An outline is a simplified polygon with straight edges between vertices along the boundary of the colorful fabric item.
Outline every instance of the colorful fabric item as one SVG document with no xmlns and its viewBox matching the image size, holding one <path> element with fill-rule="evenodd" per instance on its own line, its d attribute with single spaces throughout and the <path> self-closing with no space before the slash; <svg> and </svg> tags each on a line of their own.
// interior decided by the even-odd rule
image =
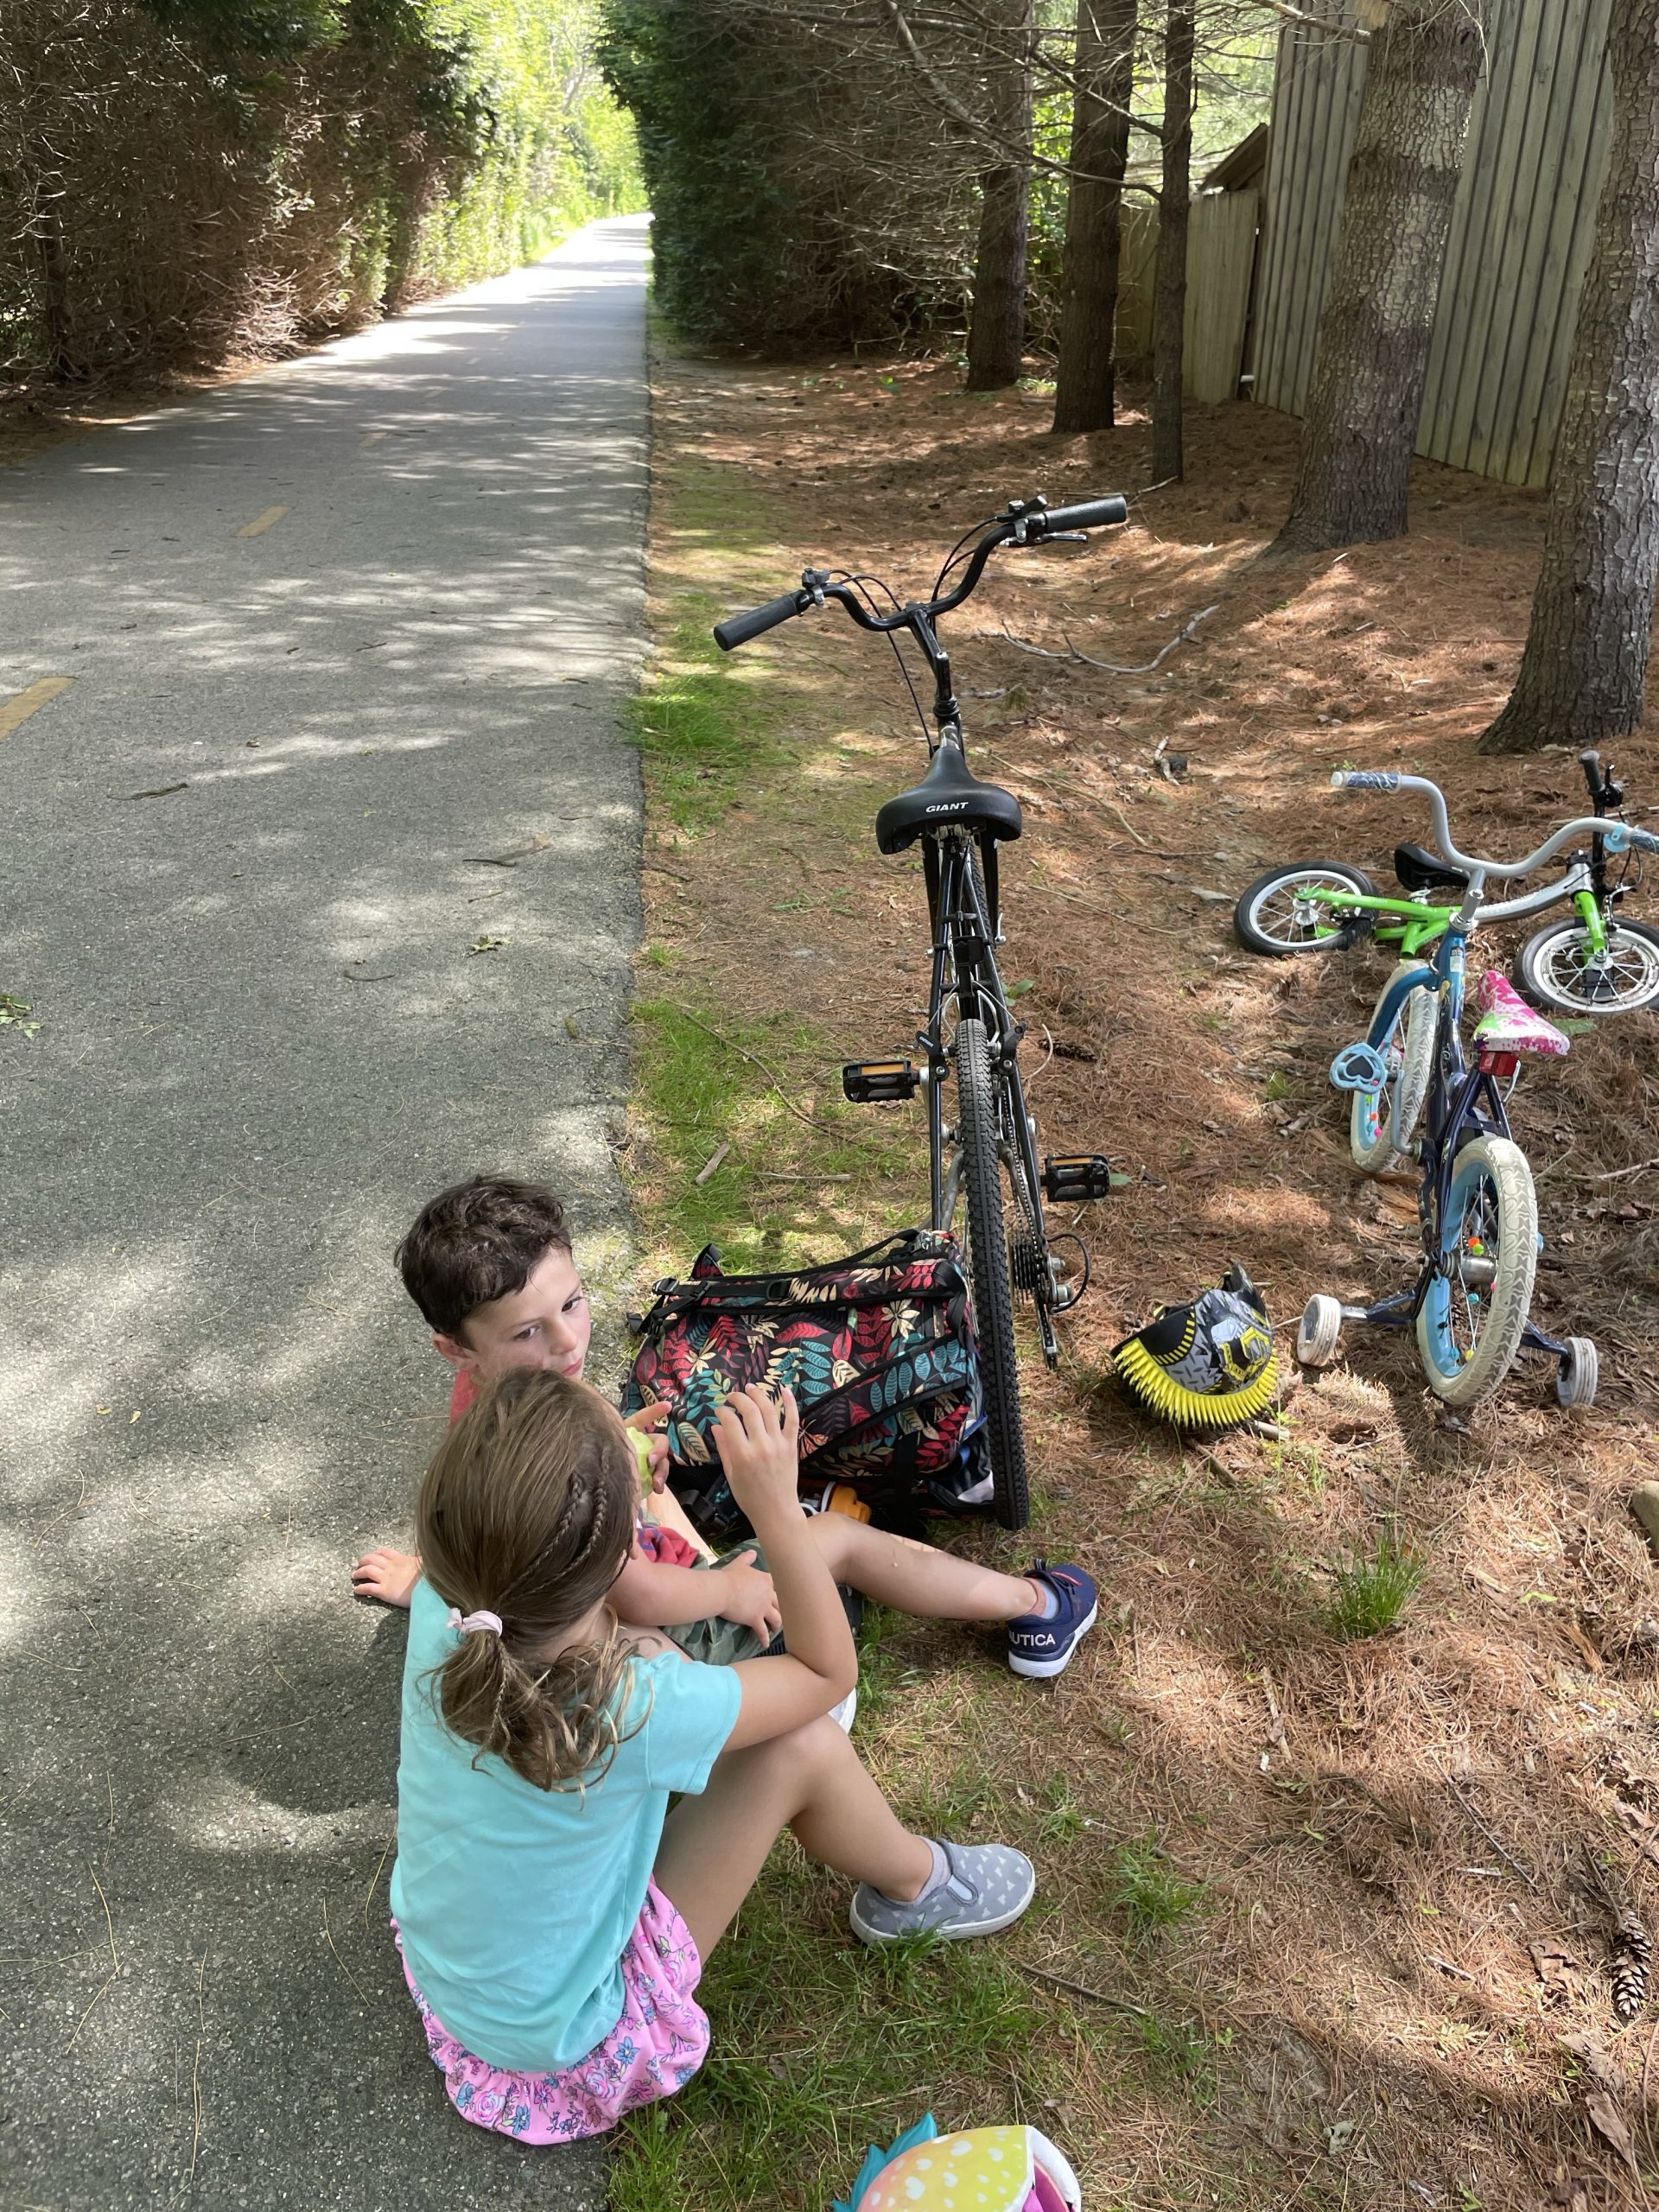
<svg viewBox="0 0 1659 2212">
<path fill-rule="evenodd" d="M 671 1793 L 700 1794 L 738 1719 L 741 1688 L 731 1669 L 690 1664 L 677 1652 L 632 1662 L 621 1697 L 619 1748 L 603 1774 L 582 1787 L 543 1791 L 447 1729 L 435 1704 L 435 1671 L 459 1645 L 442 1601 L 423 1578 L 413 1591 L 403 1691 L 397 1858 L 390 1896 L 412 1974 L 448 2031 L 469 2051 L 501 2068 L 533 2073 L 565 2071 L 607 2037 L 625 2009 L 623 1958 L 647 1896 Z"/>
<path fill-rule="evenodd" d="M 695 1567 L 709 1564 L 690 1541 L 677 1529 L 643 1518 L 637 1525 L 637 1535 L 641 1556 L 656 1564 Z"/>
<path fill-rule="evenodd" d="M 728 1666 L 764 1654 L 773 1647 L 745 1623 L 731 1621 L 715 1613 L 702 1619 L 664 1628 L 661 1632 L 690 1658 L 709 1666 Z M 695 1554 L 690 1562 L 698 1572 L 714 1573 L 739 1557 L 751 1558 L 757 1567 L 767 1572 L 767 1563 L 761 1548 L 751 1541 L 710 1560 Z"/>
<path fill-rule="evenodd" d="M 871 2148 L 847 2204 L 837 2202 L 833 2212 L 944 2212 L 944 2208 L 963 2208 L 963 2212 L 1082 2212 L 1081 2186 L 1067 2159 L 1043 2133 L 1026 2124 L 990 2126 L 940 2134 L 931 2113 L 885 2152 Z"/>
<path fill-rule="evenodd" d="M 971 1444 L 984 1419 L 968 1289 L 954 1238 L 912 1230 L 831 1264 L 791 1274 L 724 1276 L 712 1246 L 699 1255 L 687 1281 L 659 1282 L 624 1395 L 624 1412 L 661 1402 L 669 1408 L 670 1482 L 701 1529 L 729 1531 L 741 1522 L 719 1466 L 713 1435 L 715 1414 L 732 1391 L 753 1383 L 793 1389 L 801 1414 L 801 1488 L 818 1492 L 827 1482 L 845 1481 L 867 1498 L 925 1489 L 941 1504 L 963 1510 L 989 1500 Z"/>
<path fill-rule="evenodd" d="M 687 2082 L 706 2058 L 709 2045 L 709 2022 L 695 1998 L 702 1965 L 691 1933 L 677 1910 L 652 1880 L 621 1964 L 624 1999 L 621 2018 L 602 2041 L 574 2065 L 554 2072 L 531 2072 L 495 2067 L 472 2054 L 445 2028 L 422 1991 L 405 1955 L 404 1975 L 422 2017 L 431 2057 L 444 2076 L 446 2092 L 459 2114 L 472 2124 L 531 2144 L 547 2144 L 598 2135 L 615 2125 L 628 2112 L 672 2094 Z M 401 1954 L 404 1940 L 393 1922 Z"/>
<path fill-rule="evenodd" d="M 1566 1034 L 1528 1004 L 1500 972 L 1491 969 L 1481 975 L 1470 991 L 1469 1004 L 1479 1017 L 1473 1033 L 1475 1046 L 1483 1052 L 1560 1057 L 1570 1052 L 1570 1041 Z"/>
</svg>

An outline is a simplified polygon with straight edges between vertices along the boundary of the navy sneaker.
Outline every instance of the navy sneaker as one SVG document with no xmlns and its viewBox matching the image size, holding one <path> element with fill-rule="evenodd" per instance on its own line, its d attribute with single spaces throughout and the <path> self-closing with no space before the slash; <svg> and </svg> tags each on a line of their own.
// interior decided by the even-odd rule
<svg viewBox="0 0 1659 2212">
<path fill-rule="evenodd" d="M 1095 1625 L 1098 1611 L 1096 1586 L 1087 1573 L 1075 1566 L 1050 1567 L 1040 1558 L 1031 1567 L 1028 1578 L 1046 1586 L 1058 1600 L 1058 1610 L 1047 1618 L 1035 1613 L 1021 1617 L 1007 1624 L 1008 1662 L 1012 1671 L 1022 1676 L 1042 1679 L 1056 1676 L 1065 1669 L 1083 1637 Z"/>
</svg>

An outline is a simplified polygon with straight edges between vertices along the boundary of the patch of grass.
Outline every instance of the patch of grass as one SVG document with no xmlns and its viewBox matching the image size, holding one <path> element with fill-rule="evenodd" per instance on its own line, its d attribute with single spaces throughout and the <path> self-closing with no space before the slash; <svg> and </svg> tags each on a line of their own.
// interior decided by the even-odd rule
<svg viewBox="0 0 1659 2212">
<path fill-rule="evenodd" d="M 721 656 L 711 636 L 712 626 L 727 609 L 722 601 L 702 592 L 685 592 L 676 595 L 676 624 L 652 677 L 628 705 L 631 734 L 649 762 L 653 798 L 675 826 L 693 835 L 721 819 L 783 757 L 777 736 L 779 713 L 775 692 L 741 673 Z"/>
<path fill-rule="evenodd" d="M 1427 1572 L 1427 1560 L 1402 1541 L 1392 1522 L 1382 1529 L 1370 1554 L 1354 1554 L 1346 1564 L 1333 1568 L 1334 1592 L 1324 1615 L 1330 1634 L 1345 1642 L 1377 1635 L 1396 1625 Z"/>
<path fill-rule="evenodd" d="M 1184 2088 L 1199 2102 L 1211 2102 L 1217 2091 L 1214 2051 L 1201 2028 L 1192 2021 L 1172 2018 L 1147 2011 L 1137 2021 L 1141 2050 L 1154 2078 Z"/>
<path fill-rule="evenodd" d="M 751 2207 L 816 2212 L 851 2183 L 869 2142 L 887 2142 L 931 2107 L 944 2127 L 984 2121 L 986 2082 L 1020 2095 L 1037 2101 L 1044 2090 L 1031 2056 L 1042 2021 L 1037 2001 L 1000 1946 L 928 1942 L 867 1951 L 846 1933 L 844 1895 L 791 1850 L 780 1854 L 710 1962 L 699 1996 L 721 2025 L 715 2051 L 696 2079 L 668 2104 L 653 2107 L 624 2125 L 612 2180 L 612 2202 L 633 2212 L 688 2212 L 688 2208 Z"/>
<path fill-rule="evenodd" d="M 1051 1777 L 1043 1793 L 1045 1808 L 1039 1822 L 1038 1834 L 1044 1845 L 1071 1846 L 1084 1833 L 1089 1821 L 1073 1795 L 1069 1779 L 1062 1773 Z"/>
<path fill-rule="evenodd" d="M 653 1141 L 652 1222 L 683 1262 L 711 1239 L 720 1245 L 728 1272 L 763 1270 L 785 1258 L 830 1257 L 880 1232 L 870 1225 L 868 1203 L 890 1192 L 895 1227 L 926 1200 L 926 1147 L 920 1109 L 854 1107 L 839 1097 L 839 1055 L 811 1024 L 802 1020 L 754 1023 L 658 997 L 637 1001 L 636 1083 Z M 724 1142 L 731 1147 L 706 1183 L 695 1179 Z"/>
<path fill-rule="evenodd" d="M 1107 1878 L 1109 1904 L 1124 1915 L 1132 1938 L 1143 1943 L 1179 1926 L 1198 1907 L 1205 1894 L 1205 1885 L 1186 1880 L 1172 1866 L 1155 1833 L 1117 1847 Z"/>
</svg>

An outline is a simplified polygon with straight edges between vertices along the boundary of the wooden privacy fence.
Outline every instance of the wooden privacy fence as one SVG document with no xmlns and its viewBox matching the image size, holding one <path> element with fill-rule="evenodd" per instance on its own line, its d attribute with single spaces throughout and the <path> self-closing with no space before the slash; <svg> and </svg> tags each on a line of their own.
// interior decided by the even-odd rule
<svg viewBox="0 0 1659 2212">
<path fill-rule="evenodd" d="M 1547 480 L 1561 413 L 1580 300 L 1591 251 L 1609 125 L 1606 34 L 1610 0 L 1490 0 L 1487 67 L 1476 95 L 1439 301 L 1417 451 L 1430 458 L 1513 483 L 1539 486 Z M 1255 338 L 1255 397 L 1293 414 L 1304 411 L 1312 377 L 1317 334 L 1338 229 L 1368 53 L 1351 40 L 1296 26 L 1281 35 L 1275 84 Z M 1338 0 L 1304 0 L 1308 8 L 1340 16 Z"/>
<path fill-rule="evenodd" d="M 1254 189 L 1202 194 L 1192 201 L 1190 224 L 1184 356 L 1185 391 L 1191 398 L 1213 405 L 1236 397 L 1249 315 L 1260 200 Z M 1156 207 L 1137 202 L 1124 204 L 1116 341 L 1119 361 L 1132 371 L 1144 372 L 1151 359 L 1157 225 Z"/>
</svg>

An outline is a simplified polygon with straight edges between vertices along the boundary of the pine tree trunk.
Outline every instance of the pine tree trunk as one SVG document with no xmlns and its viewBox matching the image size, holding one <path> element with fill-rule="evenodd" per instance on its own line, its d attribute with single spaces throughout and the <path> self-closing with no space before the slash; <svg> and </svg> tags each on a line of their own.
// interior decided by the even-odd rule
<svg viewBox="0 0 1659 2212">
<path fill-rule="evenodd" d="M 1184 337 L 1187 267 L 1196 0 L 1169 0 L 1164 48 L 1165 93 L 1154 332 L 1152 477 L 1155 484 L 1184 477 L 1183 429 Z"/>
<path fill-rule="evenodd" d="M 1003 389 L 1018 382 L 1023 366 L 1031 162 L 1013 156 L 984 172 L 969 340 L 966 387 L 969 391 Z M 1028 149 L 1032 136 L 1031 0 L 1001 0 L 995 15 L 1004 32 L 1006 53 L 1000 52 L 988 74 L 989 121 L 1001 143 Z"/>
<path fill-rule="evenodd" d="M 1614 0 L 1608 35 L 1613 116 L 1606 170 L 1550 486 L 1542 560 L 1522 661 L 1511 697 L 1480 743 L 1482 752 L 1526 752 L 1555 741 L 1582 747 L 1632 730 L 1642 721 L 1659 562 L 1659 23 L 1651 0 Z"/>
<path fill-rule="evenodd" d="M 1272 550 L 1298 552 L 1393 537 L 1407 530 L 1408 480 L 1452 211 L 1461 170 L 1470 107 L 1483 60 L 1482 0 L 1395 0 L 1388 22 L 1372 41 L 1338 236 L 1319 325 L 1316 359 L 1288 518 Z"/>
<path fill-rule="evenodd" d="M 1074 71 L 1076 84 L 1070 160 L 1075 171 L 1069 189 L 1064 251 L 1062 302 L 1053 430 L 1074 435 L 1109 429 L 1115 423 L 1115 328 L 1121 257 L 1122 181 L 1127 161 L 1139 0 L 1078 0 Z"/>
</svg>

